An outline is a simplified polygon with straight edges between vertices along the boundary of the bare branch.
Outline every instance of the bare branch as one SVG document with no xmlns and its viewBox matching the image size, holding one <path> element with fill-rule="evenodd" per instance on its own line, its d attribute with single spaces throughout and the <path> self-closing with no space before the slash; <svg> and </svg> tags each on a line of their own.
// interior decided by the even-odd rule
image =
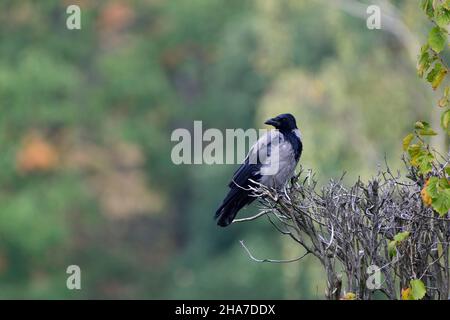
<svg viewBox="0 0 450 320">
<path fill-rule="evenodd" d="M 257 219 L 267 214 L 267 211 L 260 211 L 259 213 L 253 216 L 244 218 L 236 219 L 233 220 L 232 223 L 236 223 L 243 222 L 252 221 Z"/>
<path fill-rule="evenodd" d="M 254 261 L 260 263 L 290 263 L 295 262 L 300 260 L 309 254 L 310 252 L 307 251 L 306 253 L 299 257 L 293 259 L 285 260 L 264 259 L 259 259 L 255 258 L 249 250 L 245 245 L 243 240 L 241 240 L 239 241 L 241 245 L 247 253 L 250 258 Z"/>
</svg>

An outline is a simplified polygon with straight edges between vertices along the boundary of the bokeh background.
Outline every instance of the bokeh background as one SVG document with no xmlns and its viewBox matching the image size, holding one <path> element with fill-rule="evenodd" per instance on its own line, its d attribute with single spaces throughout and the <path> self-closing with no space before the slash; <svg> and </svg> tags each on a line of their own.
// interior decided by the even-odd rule
<svg viewBox="0 0 450 320">
<path fill-rule="evenodd" d="M 203 120 L 203 128 L 264 128 L 263 120 L 278 113 L 291 112 L 296 116 L 304 138 L 303 167 L 315 171 L 322 184 L 347 172 L 347 179 L 369 179 L 386 158 L 392 169 L 401 168 L 401 139 L 417 118 L 435 122 L 430 106 L 434 103 L 433 96 L 416 74 L 415 54 L 419 43 L 425 41 L 428 26 L 417 1 L 370 1 L 382 6 L 381 31 L 366 28 L 366 3 L 359 1 L 255 0 L 227 0 L 55 1 L 5 0 L 0 2 L 0 298 L 51 298 L 232 299 L 321 299 L 324 295 L 324 274 L 313 257 L 291 264 L 258 264 L 251 261 L 237 242 L 242 239 L 257 258 L 289 259 L 302 254 L 302 249 L 275 231 L 266 220 L 233 225 L 226 229 L 217 228 L 212 217 L 227 189 L 226 185 L 236 165 L 174 165 L 171 160 L 171 132 L 177 128 L 192 128 L 194 120 Z M 66 288 L 66 267 L 72 264 L 80 265 L 82 273 L 82 289 L 71 291 Z M 66 29 L 66 7 L 77 3 L 82 9 L 82 30 Z M 253 213 L 248 208 L 240 216 Z"/>
</svg>

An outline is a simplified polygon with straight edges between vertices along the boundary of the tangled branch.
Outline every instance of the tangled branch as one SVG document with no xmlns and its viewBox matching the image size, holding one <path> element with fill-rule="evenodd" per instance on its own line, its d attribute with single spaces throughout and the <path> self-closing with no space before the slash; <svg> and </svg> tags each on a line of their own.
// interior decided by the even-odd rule
<svg viewBox="0 0 450 320">
<path fill-rule="evenodd" d="M 425 183 L 424 179 L 414 167 L 408 167 L 407 179 L 401 179 L 400 174 L 394 175 L 388 167 L 365 185 L 360 179 L 351 187 L 344 186 L 343 179 L 332 180 L 318 191 L 317 181 L 312 173 L 301 170 L 284 190 L 275 190 L 256 183 L 253 189 L 262 206 L 261 211 L 253 217 L 236 220 L 235 222 L 251 221 L 266 215 L 277 231 L 290 237 L 305 249 L 307 254 L 312 254 L 319 260 L 327 276 L 327 299 L 337 299 L 341 297 L 341 288 L 354 293 L 361 299 L 371 299 L 376 291 L 382 292 L 388 299 L 399 299 L 402 289 L 407 288 L 411 279 L 419 279 L 426 285 L 426 299 L 447 299 L 449 295 L 449 260 L 450 220 L 447 215 L 441 218 L 431 207 L 424 204 L 421 197 L 421 191 Z M 382 282 L 374 288 L 366 284 L 370 275 L 367 271 L 370 266 L 376 266 L 381 274 Z M 258 262 L 290 262 L 299 260 L 304 256 L 290 260 L 256 259 L 242 241 L 241 244 L 251 259 Z M 394 241 L 396 234 L 404 234 L 404 239 Z M 439 167 L 433 174 L 441 174 Z"/>
</svg>

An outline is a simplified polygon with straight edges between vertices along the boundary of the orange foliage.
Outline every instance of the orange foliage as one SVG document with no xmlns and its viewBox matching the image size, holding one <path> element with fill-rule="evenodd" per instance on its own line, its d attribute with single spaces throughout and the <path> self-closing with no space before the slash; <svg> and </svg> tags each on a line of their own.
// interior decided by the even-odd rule
<svg viewBox="0 0 450 320">
<path fill-rule="evenodd" d="M 134 17 L 134 12 L 127 3 L 120 2 L 111 2 L 106 5 L 103 9 L 100 16 L 99 24 L 101 28 L 106 31 L 111 31 L 113 32 L 121 30 L 130 24 Z"/>
<path fill-rule="evenodd" d="M 412 297 L 411 288 L 407 287 L 409 288 L 403 288 L 401 291 L 401 299 L 404 300 L 413 300 Z"/>
<path fill-rule="evenodd" d="M 432 202 L 432 199 L 428 193 L 426 189 L 428 187 L 429 183 L 429 179 L 428 179 L 425 184 L 422 190 L 421 191 L 421 196 L 424 203 L 425 204 L 429 206 Z"/>
<path fill-rule="evenodd" d="M 16 162 L 17 167 L 20 172 L 25 173 L 36 171 L 47 171 L 55 168 L 58 163 L 58 154 L 56 148 L 42 137 L 36 134 L 33 134 L 25 139 L 22 146 L 17 153 Z"/>
</svg>

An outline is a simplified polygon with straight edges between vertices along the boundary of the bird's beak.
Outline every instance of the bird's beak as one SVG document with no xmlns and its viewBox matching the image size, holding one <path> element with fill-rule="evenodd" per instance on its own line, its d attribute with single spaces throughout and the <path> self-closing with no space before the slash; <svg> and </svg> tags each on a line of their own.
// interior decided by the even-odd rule
<svg viewBox="0 0 450 320">
<path fill-rule="evenodd" d="M 278 120 L 275 118 L 270 118 L 272 119 L 267 119 L 269 120 L 265 121 L 265 124 L 275 126 L 273 127 L 277 127 L 280 124 Z"/>
</svg>

